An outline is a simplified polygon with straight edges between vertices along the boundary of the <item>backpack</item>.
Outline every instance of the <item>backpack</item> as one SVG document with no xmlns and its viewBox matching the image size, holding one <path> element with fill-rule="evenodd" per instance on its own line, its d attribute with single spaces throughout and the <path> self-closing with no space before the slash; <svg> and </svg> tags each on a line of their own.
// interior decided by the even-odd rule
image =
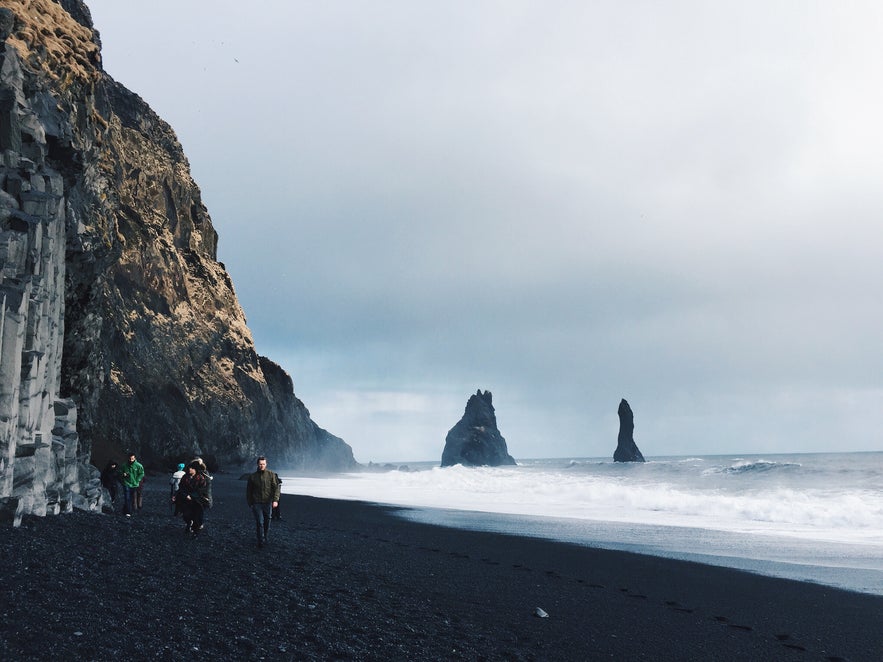
<svg viewBox="0 0 883 662">
<path fill-rule="evenodd" d="M 169 481 L 172 495 L 174 496 L 178 491 L 181 479 L 184 474 L 182 471 L 180 476 L 177 475 L 178 472 L 174 472 L 171 477 Z"/>
</svg>

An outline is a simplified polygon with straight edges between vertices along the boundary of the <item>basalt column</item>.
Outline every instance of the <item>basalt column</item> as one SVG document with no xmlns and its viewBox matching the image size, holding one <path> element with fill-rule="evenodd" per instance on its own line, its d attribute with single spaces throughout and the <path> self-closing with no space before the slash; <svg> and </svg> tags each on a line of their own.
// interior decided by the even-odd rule
<svg viewBox="0 0 883 662">
<path fill-rule="evenodd" d="M 93 470 L 78 461 L 78 436 L 76 430 L 76 408 L 72 401 L 58 398 L 64 325 L 65 236 L 65 201 L 63 180 L 60 174 L 40 164 L 46 147 L 39 124 L 15 100 L 17 89 L 0 88 L 0 145 L 4 150 L 0 167 L 0 508 L 3 518 L 19 525 L 23 514 L 42 515 L 70 510 L 75 505 L 92 510 L 100 508 L 101 492 Z"/>
</svg>

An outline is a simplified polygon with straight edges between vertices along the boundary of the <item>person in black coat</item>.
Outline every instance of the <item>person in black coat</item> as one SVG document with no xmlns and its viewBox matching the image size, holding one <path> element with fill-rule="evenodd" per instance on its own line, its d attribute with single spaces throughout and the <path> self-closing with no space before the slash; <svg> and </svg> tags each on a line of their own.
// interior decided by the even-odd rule
<svg viewBox="0 0 883 662">
<path fill-rule="evenodd" d="M 180 480 L 178 492 L 174 498 L 177 509 L 181 512 L 186 525 L 186 531 L 195 534 L 202 530 L 204 525 L 204 510 L 211 507 L 211 499 L 208 479 L 205 474 L 200 472 L 200 464 L 195 461 L 190 463 L 185 474 Z"/>
<path fill-rule="evenodd" d="M 271 518 L 278 521 L 282 519 L 280 509 L 281 505 L 281 501 L 277 501 L 275 506 L 272 507 L 272 511 Z M 277 482 L 281 489 L 282 479 L 277 475 Z"/>
<path fill-rule="evenodd" d="M 114 504 L 118 493 L 119 482 L 118 473 L 118 464 L 116 461 L 110 460 L 102 471 L 100 478 L 102 486 L 109 492 L 112 506 Z"/>
</svg>

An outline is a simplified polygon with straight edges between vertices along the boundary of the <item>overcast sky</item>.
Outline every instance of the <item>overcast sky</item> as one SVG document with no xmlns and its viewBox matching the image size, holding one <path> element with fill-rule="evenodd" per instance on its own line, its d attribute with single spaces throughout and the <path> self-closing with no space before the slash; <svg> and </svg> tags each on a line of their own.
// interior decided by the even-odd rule
<svg viewBox="0 0 883 662">
<path fill-rule="evenodd" d="M 284 366 L 316 422 L 349 442 L 359 462 L 437 460 L 471 392 L 490 389 L 508 451 L 516 458 L 611 456 L 616 445 L 619 400 L 626 397 L 635 413 L 635 438 L 644 455 L 883 450 L 883 39 L 883 6 L 875 2 L 741 2 L 376 1 L 87 0 L 103 42 L 104 69 L 142 97 L 177 131 L 220 238 L 219 253 L 233 280 L 260 352 Z"/>
</svg>

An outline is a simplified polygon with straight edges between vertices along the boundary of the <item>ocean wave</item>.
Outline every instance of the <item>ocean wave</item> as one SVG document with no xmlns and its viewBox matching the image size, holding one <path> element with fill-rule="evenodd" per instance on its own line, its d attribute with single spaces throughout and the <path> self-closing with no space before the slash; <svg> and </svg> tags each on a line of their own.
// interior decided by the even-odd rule
<svg viewBox="0 0 883 662">
<path fill-rule="evenodd" d="M 708 474 L 735 474 L 758 473 L 764 473 L 773 471 L 790 470 L 801 468 L 802 464 L 794 462 L 782 462 L 763 460 L 737 460 L 731 465 L 724 467 L 719 466 L 706 469 L 703 473 Z"/>
<path fill-rule="evenodd" d="M 568 466 L 566 459 L 556 467 L 436 467 L 426 471 L 353 474 L 349 477 L 310 479 L 303 477 L 284 478 L 286 491 L 335 498 L 348 498 L 400 505 L 502 513 L 506 514 L 687 527 L 760 534 L 778 534 L 818 540 L 883 544 L 883 495 L 879 491 L 857 489 L 855 485 L 826 483 L 823 490 L 801 472 L 794 472 L 784 485 L 775 472 L 801 467 L 798 462 L 750 461 L 740 459 L 710 475 L 698 467 L 695 473 L 642 466 L 627 467 L 592 463 Z M 742 468 L 727 474 L 734 467 Z"/>
</svg>

